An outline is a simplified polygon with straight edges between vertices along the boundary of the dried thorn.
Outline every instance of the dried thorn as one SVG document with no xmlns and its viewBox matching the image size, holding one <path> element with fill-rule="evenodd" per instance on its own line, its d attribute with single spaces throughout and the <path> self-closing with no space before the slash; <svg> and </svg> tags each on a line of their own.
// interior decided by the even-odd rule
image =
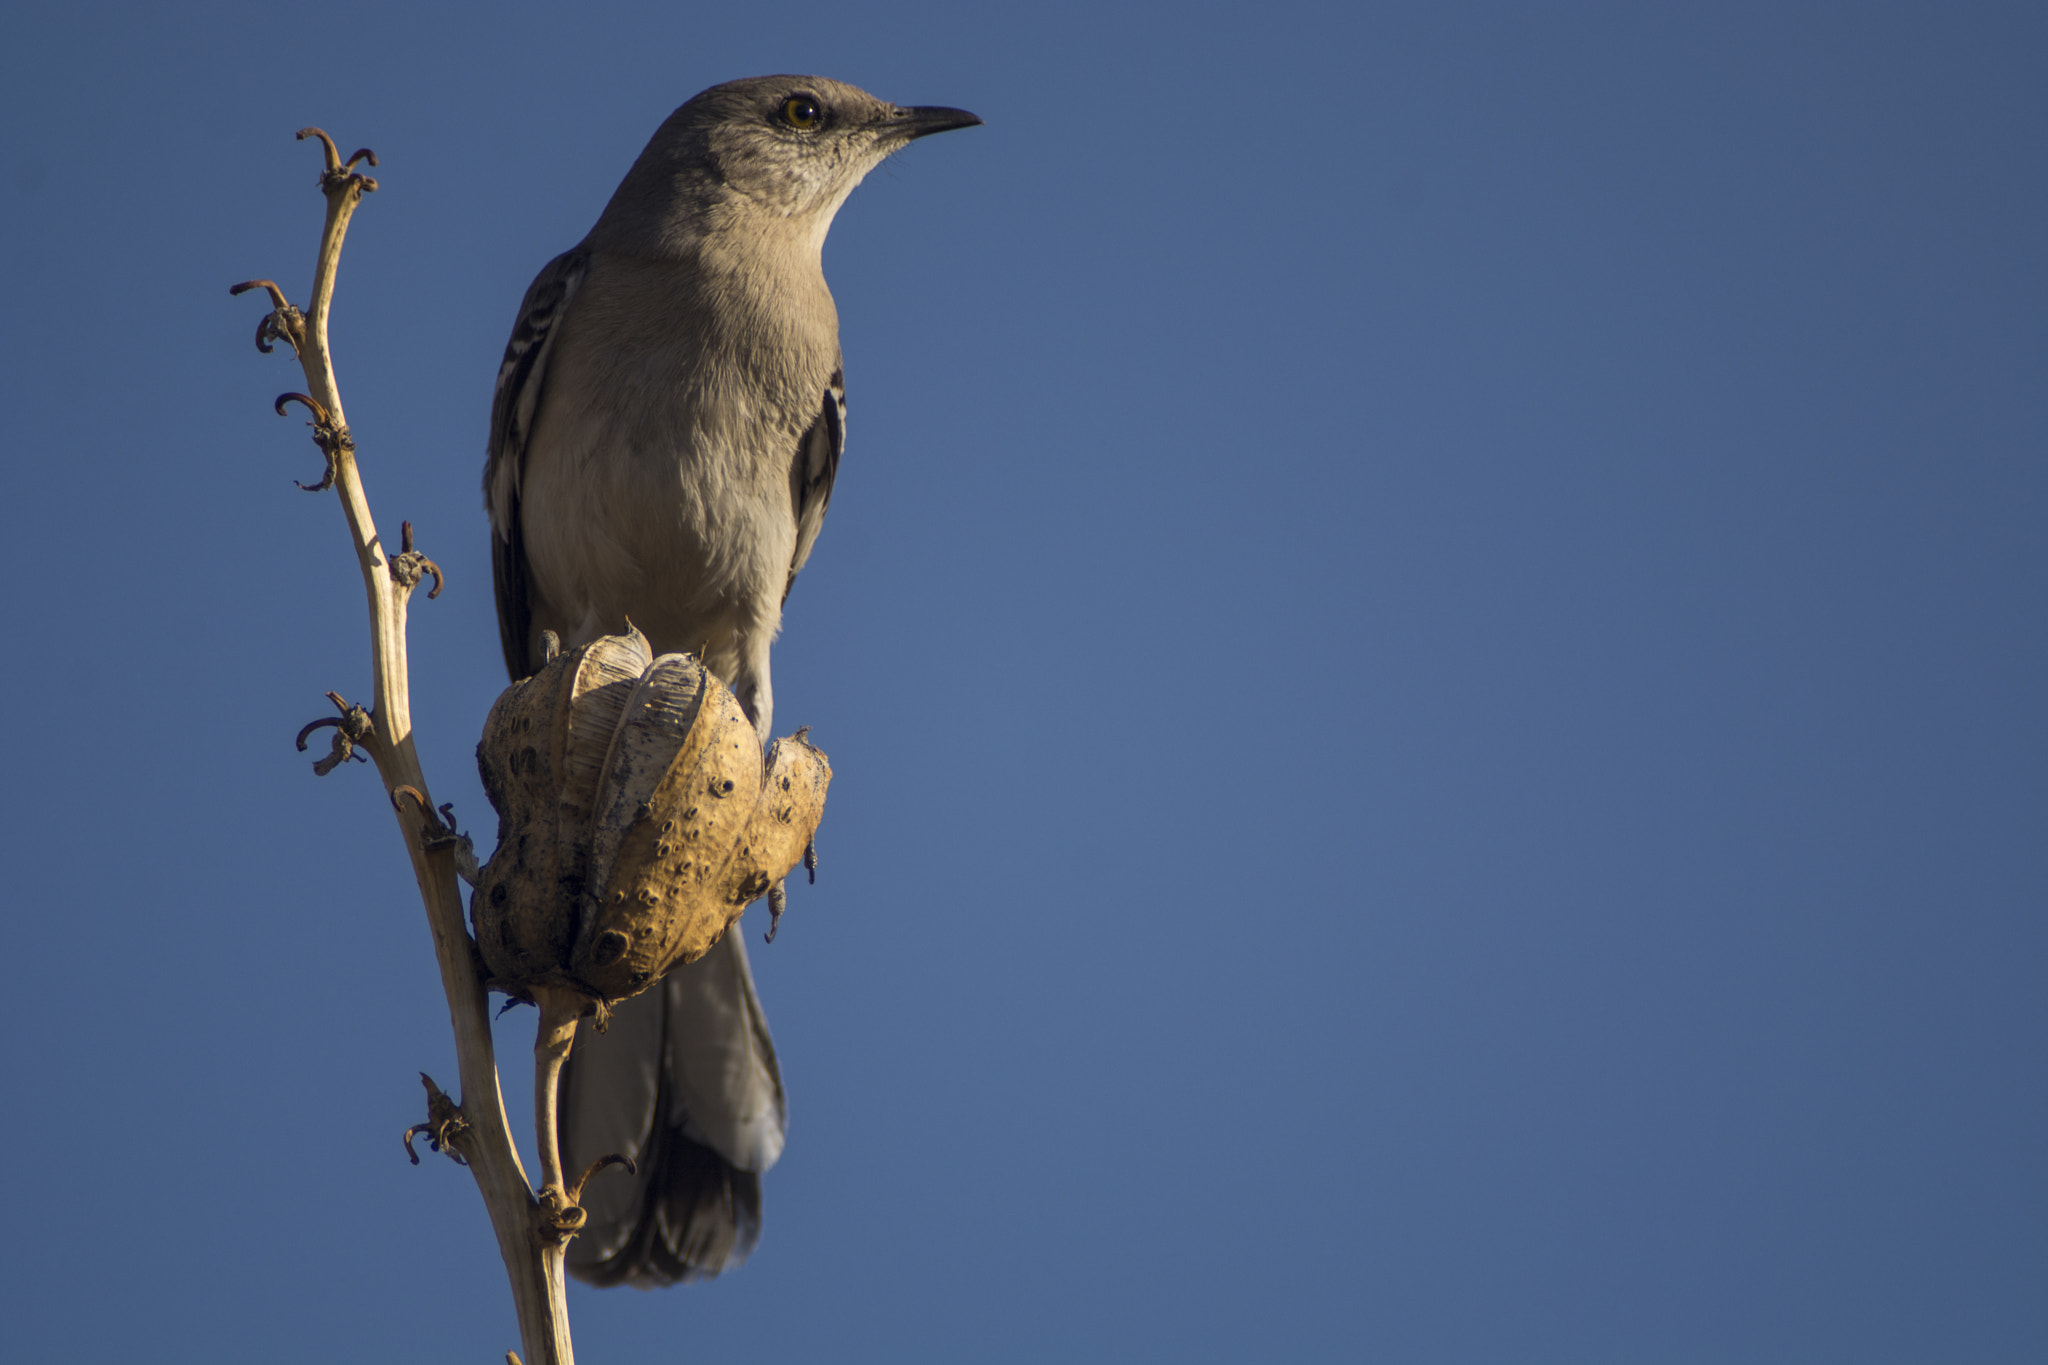
<svg viewBox="0 0 2048 1365">
<path fill-rule="evenodd" d="M 273 405 L 278 416 L 287 416 L 286 405 L 292 402 L 297 402 L 307 408 L 313 415 L 315 426 L 328 426 L 330 422 L 329 416 L 325 409 L 319 402 L 308 395 L 295 392 L 287 392 L 276 399 Z"/>
<path fill-rule="evenodd" d="M 568 1189 L 567 1193 L 570 1201 L 580 1201 L 580 1195 L 587 1182 L 597 1173 L 608 1166 L 616 1165 L 623 1166 L 630 1175 L 637 1175 L 637 1165 L 631 1158 L 621 1154 L 614 1153 L 603 1157 L 592 1163 Z"/>
<path fill-rule="evenodd" d="M 768 891 L 767 898 L 771 921 L 769 928 L 764 936 L 764 943 L 772 943 L 775 939 L 780 920 L 786 909 L 787 900 L 785 887 L 783 881 L 777 881 Z"/>
<path fill-rule="evenodd" d="M 359 762 L 368 762 L 367 756 L 359 752 L 350 752 L 356 740 L 346 732 L 347 721 L 343 718 L 322 718 L 311 722 L 298 733 L 295 743 L 298 752 L 307 751 L 307 738 L 314 730 L 329 726 L 336 727 L 338 733 L 334 738 L 334 747 L 346 751 L 337 757 L 332 751 L 327 759 L 316 761 L 315 767 L 316 775 L 324 776 L 350 757 Z"/>
<path fill-rule="evenodd" d="M 360 148 L 348 158 L 344 164 L 344 168 L 352 171 L 358 162 L 365 162 L 373 168 L 379 165 L 378 159 L 374 152 L 367 148 Z"/>
<path fill-rule="evenodd" d="M 338 149 L 332 138 L 322 129 L 316 126 L 309 126 L 298 131 L 295 136 L 296 140 L 303 140 L 310 136 L 318 137 L 323 145 L 326 161 L 326 168 L 329 172 L 340 170 L 342 165 Z"/>
<path fill-rule="evenodd" d="M 351 758 L 358 762 L 365 763 L 369 761 L 364 754 L 347 749 L 342 736 L 338 731 L 333 747 L 327 756 L 315 762 L 313 766 L 316 776 L 326 776 Z"/>
<path fill-rule="evenodd" d="M 326 491 L 333 487 L 338 477 L 339 461 L 336 455 L 322 442 L 323 450 L 327 458 L 326 468 L 321 479 L 315 485 L 307 485 L 300 481 L 294 480 L 295 486 L 304 491 L 317 493 Z M 327 429 L 315 427 L 315 442 L 321 442 L 322 433 Z"/>
<path fill-rule="evenodd" d="M 343 723 L 340 717 L 318 718 L 304 726 L 296 737 L 296 747 L 299 752 L 305 752 L 307 748 L 307 737 L 319 728 L 330 726 L 340 727 Z"/>
<path fill-rule="evenodd" d="M 259 352 L 269 354 L 274 352 L 274 341 L 282 339 L 292 346 L 295 358 L 299 354 L 296 342 L 280 321 L 280 312 L 274 312 L 261 316 L 255 328 L 254 343 Z"/>
<path fill-rule="evenodd" d="M 318 493 L 326 491 L 334 486 L 338 475 L 338 464 L 330 457 L 326 471 L 315 485 L 307 485 L 300 481 L 294 480 L 295 485 L 303 491 Z"/>
<path fill-rule="evenodd" d="M 230 296 L 237 296 L 252 289 L 261 288 L 266 289 L 271 296 L 275 309 L 282 310 L 292 307 L 280 288 L 275 282 L 266 279 L 257 279 L 239 283 L 230 287 Z"/>
<path fill-rule="evenodd" d="M 797 742 L 813 748 L 808 738 L 812 727 L 804 725 L 799 727 L 793 733 L 791 738 Z"/>
<path fill-rule="evenodd" d="M 429 799 L 417 788 L 409 784 L 402 784 L 392 790 L 391 799 L 394 807 L 402 810 L 398 797 L 410 795 L 419 807 L 429 827 L 438 831 L 441 827 Z"/>
<path fill-rule="evenodd" d="M 537 1003 L 531 999 L 517 998 L 508 998 L 506 1002 L 501 1008 L 495 1018 L 501 1018 L 513 1008 L 524 1005 L 531 1006 Z"/>
<path fill-rule="evenodd" d="M 415 1137 L 424 1133 L 429 1135 L 431 1140 L 432 1126 L 428 1124 L 417 1124 L 407 1129 L 404 1135 L 404 1144 L 410 1163 L 416 1166 L 420 1164 L 417 1153 L 412 1144 Z"/>
<path fill-rule="evenodd" d="M 818 862 L 818 857 L 814 838 L 807 842 L 803 860 L 803 864 L 807 872 L 809 885 L 815 885 Z"/>
</svg>

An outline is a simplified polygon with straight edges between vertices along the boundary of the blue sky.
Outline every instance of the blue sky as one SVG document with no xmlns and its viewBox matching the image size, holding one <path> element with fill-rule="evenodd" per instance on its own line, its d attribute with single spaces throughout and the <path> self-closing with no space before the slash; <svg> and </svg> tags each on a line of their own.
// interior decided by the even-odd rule
<svg viewBox="0 0 2048 1365">
<path fill-rule="evenodd" d="M 900 102 L 965 105 L 988 126 L 916 145 L 854 194 L 825 252 L 847 351 L 851 438 L 824 537 L 795 593 L 775 672 L 779 728 L 808 723 L 836 766 L 820 877 L 754 961 L 791 1092 L 792 1128 L 754 1260 L 718 1283 L 655 1294 L 573 1291 L 585 1360 L 2038 1361 L 2048 1349 L 2048 650 L 2047 20 L 2028 5 L 857 6 L 14 6 L 0 22 L 0 403 L 15 660 L 6 823 L 15 1036 L 4 1139 L 16 1224 L 0 1259 L 24 1360 L 496 1359 L 515 1337 L 494 1245 L 468 1175 L 399 1155 L 425 1070 L 454 1081 L 445 1009 L 397 834 L 366 769 L 314 780 L 290 739 L 329 690 L 367 691 L 362 599 L 336 507 L 292 488 L 319 468 L 302 426 L 268 411 L 296 371 L 248 345 L 261 307 L 225 286 L 265 274 L 304 296 L 320 217 L 309 122 L 383 158 L 345 257 L 334 333 L 343 393 L 379 519 L 412 521 L 450 586 L 412 614 L 413 710 L 435 792 L 489 843 L 471 749 L 501 679 L 478 483 L 492 374 L 525 283 L 585 230 L 660 118 L 708 83 L 781 69 L 835 75 Z M 511 1108 L 523 1112 L 531 1013 L 499 1025 Z"/>
</svg>

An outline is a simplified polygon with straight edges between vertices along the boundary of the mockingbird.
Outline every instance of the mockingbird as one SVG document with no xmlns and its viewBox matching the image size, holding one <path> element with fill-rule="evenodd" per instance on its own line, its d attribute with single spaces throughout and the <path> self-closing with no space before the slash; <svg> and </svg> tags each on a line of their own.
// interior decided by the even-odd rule
<svg viewBox="0 0 2048 1365">
<path fill-rule="evenodd" d="M 821 248 L 836 211 L 867 172 L 913 138 L 982 122 L 958 108 L 894 106 L 840 81 L 773 75 L 715 86 L 685 103 L 654 134 L 584 241 L 545 266 L 527 292 L 498 375 L 484 480 L 504 662 L 515 680 L 539 667 L 544 631 L 571 647 L 634 624 L 659 652 L 696 651 L 734 690 L 764 740 L 773 720 L 769 657 L 786 598 L 820 531 L 845 441 L 845 391 L 835 306 L 822 274 Z M 591 1282 L 649 1287 L 715 1275 L 744 1261 L 759 1235 L 761 1175 L 781 1154 L 787 1110 L 774 1053 L 739 933 L 729 933 L 717 948 L 614 1011 L 607 1034 L 580 1029 L 563 1083 L 561 1135 L 566 1170 L 616 1151 L 635 1158 L 638 1176 L 607 1170 L 584 1190 L 588 1224 L 569 1249 L 570 1271 Z"/>
</svg>

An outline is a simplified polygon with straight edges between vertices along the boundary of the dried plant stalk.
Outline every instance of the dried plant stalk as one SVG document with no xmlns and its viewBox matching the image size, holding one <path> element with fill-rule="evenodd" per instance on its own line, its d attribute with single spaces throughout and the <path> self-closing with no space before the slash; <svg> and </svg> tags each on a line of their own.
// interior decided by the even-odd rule
<svg viewBox="0 0 2048 1365">
<path fill-rule="evenodd" d="M 415 749 L 410 716 L 406 645 L 406 609 L 413 588 L 430 572 L 439 592 L 440 570 L 412 549 L 409 525 L 398 555 L 380 539 L 368 507 L 340 397 L 328 341 L 328 323 L 342 244 L 352 213 L 377 182 L 354 168 L 378 162 L 365 148 L 344 161 L 330 136 L 316 127 L 297 134 L 318 139 L 326 152 L 321 187 L 328 202 L 310 305 L 302 315 L 269 280 L 235 285 L 233 293 L 265 288 L 276 307 L 257 328 L 258 347 L 268 352 L 278 340 L 294 348 L 309 391 L 279 398 L 278 410 L 295 401 L 312 413 L 315 440 L 327 458 L 327 472 L 311 491 L 337 491 L 364 580 L 370 621 L 374 693 L 367 712 L 330 693 L 342 716 L 307 727 L 335 726 L 334 754 L 320 766 L 326 771 L 359 748 L 374 761 L 393 805 L 421 892 L 449 1006 L 460 1075 L 461 1102 L 452 1101 L 423 1075 L 429 1094 L 429 1121 L 414 1130 L 468 1165 L 483 1196 L 510 1279 L 525 1360 L 533 1365 L 574 1365 L 564 1289 L 564 1237 L 542 1214 L 510 1135 L 495 1063 L 485 987 L 466 926 L 455 866 L 467 843 L 437 816 Z M 551 1041 L 545 1030 L 537 1049 L 545 1056 Z"/>
</svg>

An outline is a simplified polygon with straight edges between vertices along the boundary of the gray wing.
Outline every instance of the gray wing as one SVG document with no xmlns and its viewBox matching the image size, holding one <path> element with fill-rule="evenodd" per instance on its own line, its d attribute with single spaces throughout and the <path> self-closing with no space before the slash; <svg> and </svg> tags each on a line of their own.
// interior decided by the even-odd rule
<svg viewBox="0 0 2048 1365">
<path fill-rule="evenodd" d="M 808 559 L 822 526 L 845 443 L 846 402 L 843 366 L 835 369 L 828 382 L 819 414 L 800 442 L 791 466 L 791 491 L 797 526 L 795 551 L 783 598 L 786 602 L 795 579 Z"/>
<path fill-rule="evenodd" d="M 674 970 L 660 984 L 618 1005 L 604 1035 L 580 1025 L 564 1083 L 559 1124 L 565 1168 L 577 1170 L 612 1152 L 633 1157 L 637 1173 L 611 1168 L 594 1177 L 580 1197 L 589 1221 L 568 1249 L 568 1268 L 577 1278 L 600 1285 L 625 1284 L 646 1288 L 713 1277 L 744 1262 L 757 1241 L 761 1224 L 760 1175 L 780 1157 L 786 1126 L 786 1104 L 771 1039 L 751 979 L 741 933 L 736 925 L 702 960 Z"/>
<path fill-rule="evenodd" d="M 585 276 L 590 254 L 580 248 L 561 254 L 544 267 L 527 291 L 501 364 L 494 395 L 484 486 L 485 503 L 492 527 L 493 568 L 502 648 L 509 675 L 515 681 L 533 672 L 530 639 L 532 619 L 529 573 L 522 541 L 520 497 L 527 447 L 544 395 L 548 360 L 560 321 Z"/>
</svg>

